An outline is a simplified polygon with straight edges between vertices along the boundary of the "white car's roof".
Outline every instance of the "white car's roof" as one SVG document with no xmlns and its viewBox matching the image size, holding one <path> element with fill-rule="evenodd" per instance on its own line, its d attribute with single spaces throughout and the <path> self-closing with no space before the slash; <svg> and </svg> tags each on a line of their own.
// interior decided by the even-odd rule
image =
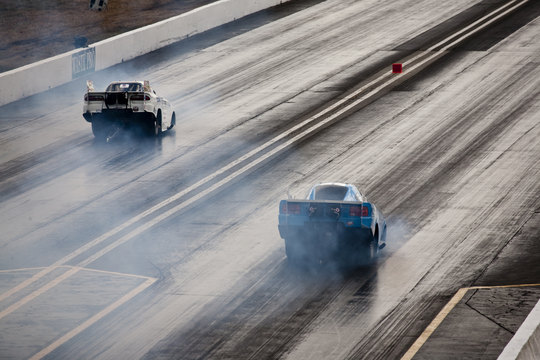
<svg viewBox="0 0 540 360">
<path fill-rule="evenodd" d="M 334 188 L 346 188 L 342 194 L 344 198 L 338 199 L 340 200 L 349 201 L 363 201 L 363 197 L 354 184 L 350 184 L 334 182 L 328 182 L 326 183 L 320 183 L 313 186 L 308 194 L 307 198 L 311 200 L 315 200 L 319 191 L 326 191 L 323 189 Z M 337 198 L 332 200 L 337 200 Z"/>
<path fill-rule="evenodd" d="M 314 187 L 323 186 L 341 186 L 345 187 L 354 186 L 351 184 L 342 183 L 334 182 L 327 182 L 325 183 L 321 183 L 314 185 Z"/>
<path fill-rule="evenodd" d="M 132 80 L 128 80 L 130 81 L 114 81 L 109 84 L 113 84 L 130 83 L 135 83 L 144 84 L 144 81 Z"/>
</svg>

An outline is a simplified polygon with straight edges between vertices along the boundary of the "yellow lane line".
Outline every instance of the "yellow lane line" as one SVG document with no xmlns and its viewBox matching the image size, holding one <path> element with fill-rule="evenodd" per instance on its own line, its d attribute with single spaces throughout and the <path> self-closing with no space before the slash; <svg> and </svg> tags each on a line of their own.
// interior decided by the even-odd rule
<svg viewBox="0 0 540 360">
<path fill-rule="evenodd" d="M 400 360 L 409 360 L 413 358 L 413 357 L 427 340 L 436 329 L 455 306 L 463 297 L 469 289 L 467 288 L 463 288 L 458 291 L 439 313 L 427 327 L 417 340 L 413 344 Z"/>
<path fill-rule="evenodd" d="M 523 284 L 509 285 L 489 286 L 475 286 L 467 288 L 467 289 L 471 290 L 478 289 L 487 289 L 504 288 L 508 288 L 527 287 L 539 287 L 540 285 L 540 283 L 535 283 L 537 284 Z"/>
<path fill-rule="evenodd" d="M 101 311 L 90 318 L 55 341 L 31 357 L 30 360 L 37 360 L 42 358 L 49 354 L 60 346 L 68 341 L 95 323 L 106 316 L 114 310 L 128 301 L 153 284 L 158 279 L 150 278 L 143 283 Z"/>
<path fill-rule="evenodd" d="M 423 345 L 452 310 L 461 300 L 469 290 L 491 289 L 502 288 L 533 287 L 538 287 L 540 284 L 518 284 L 516 285 L 484 286 L 476 286 L 463 288 L 459 289 L 449 302 L 444 307 L 431 322 L 408 350 L 401 358 L 401 360 L 411 360 Z"/>
</svg>

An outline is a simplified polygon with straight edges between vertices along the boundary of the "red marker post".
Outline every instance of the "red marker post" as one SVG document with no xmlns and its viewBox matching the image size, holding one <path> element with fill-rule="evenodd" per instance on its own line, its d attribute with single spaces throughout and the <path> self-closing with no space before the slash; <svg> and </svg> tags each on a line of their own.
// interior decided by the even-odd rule
<svg viewBox="0 0 540 360">
<path fill-rule="evenodd" d="M 400 63 L 395 63 L 393 64 L 392 65 L 392 73 L 402 73 L 403 69 L 402 64 Z"/>
</svg>

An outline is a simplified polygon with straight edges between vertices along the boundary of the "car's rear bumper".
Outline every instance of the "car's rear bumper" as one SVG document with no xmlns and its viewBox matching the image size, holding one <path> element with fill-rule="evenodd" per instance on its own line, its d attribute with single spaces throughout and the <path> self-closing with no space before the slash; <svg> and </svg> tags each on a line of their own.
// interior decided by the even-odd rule
<svg viewBox="0 0 540 360">
<path fill-rule="evenodd" d="M 100 112 L 93 112 L 95 113 L 87 112 L 83 113 L 84 119 L 89 122 L 99 121 L 103 121 L 116 123 L 120 124 L 139 123 L 144 123 L 153 122 L 155 119 L 153 113 L 144 111 L 136 112 L 131 109 L 105 109 Z"/>
<path fill-rule="evenodd" d="M 300 239 L 300 241 L 310 241 L 310 239 L 315 239 L 321 236 L 326 236 L 330 233 L 345 242 L 352 241 L 370 241 L 372 238 L 372 233 L 370 228 L 361 226 L 362 227 L 346 227 L 342 222 L 307 222 L 303 226 L 293 225 L 278 225 L 278 229 L 281 237 L 285 239 Z"/>
<path fill-rule="evenodd" d="M 371 229 L 362 227 L 358 228 L 347 228 L 341 223 L 320 223 L 312 222 L 302 226 L 279 225 L 279 231 L 281 236 L 285 241 L 287 252 L 305 258 L 311 258 L 320 260 L 329 259 L 346 259 L 357 254 L 363 254 L 373 240 Z"/>
</svg>

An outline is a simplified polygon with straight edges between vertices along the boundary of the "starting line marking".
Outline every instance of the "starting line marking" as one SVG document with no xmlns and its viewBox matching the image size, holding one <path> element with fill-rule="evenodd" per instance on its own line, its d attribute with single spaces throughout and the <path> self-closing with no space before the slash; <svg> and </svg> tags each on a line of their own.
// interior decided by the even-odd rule
<svg viewBox="0 0 540 360">
<path fill-rule="evenodd" d="M 515 285 L 487 286 L 476 286 L 461 288 L 456 293 L 431 322 L 408 350 L 401 358 L 401 360 L 411 360 L 423 345 L 424 344 L 452 310 L 461 300 L 469 290 L 489 289 L 504 288 L 534 287 L 539 287 L 540 284 L 519 284 Z"/>
<path fill-rule="evenodd" d="M 37 353 L 33 355 L 30 359 L 35 360 L 41 359 L 98 321 L 106 316 L 114 310 L 121 306 L 157 281 L 159 279 L 140 275 L 123 273 L 103 270 L 79 267 L 75 266 L 64 265 L 54 267 L 55 269 L 60 268 L 68 269 L 69 270 L 58 278 L 51 287 L 55 285 L 65 277 L 71 276 L 74 272 L 85 271 L 125 277 L 144 279 L 144 282 L 96 314 L 92 316 L 81 324 L 59 338 Z M 23 268 L 7 270 L 0 270 L 0 273 L 12 273 L 26 271 L 33 271 L 45 269 L 47 267 L 37 267 L 33 268 Z M 29 301 L 37 296 L 27 299 Z M 9 311 L 9 308 L 3 311 Z M 48 286 L 45 290 L 49 290 Z"/>
<path fill-rule="evenodd" d="M 145 279 L 156 279 L 151 277 L 140 275 L 124 273 L 96 269 L 80 267 L 67 265 L 60 265 L 53 268 L 62 268 L 82 270 L 107 274 L 127 277 L 131 277 Z M 42 270 L 50 267 L 32 267 L 30 268 L 20 268 L 14 269 L 0 270 L 0 273 L 10 273 L 27 271 L 31 271 Z"/>
<path fill-rule="evenodd" d="M 57 348 L 71 339 L 119 307 L 128 301 L 153 284 L 158 279 L 152 278 L 148 278 L 145 282 L 141 284 L 104 309 L 93 316 L 52 343 L 31 357 L 30 360 L 37 360 L 42 358 L 49 354 Z"/>
</svg>

